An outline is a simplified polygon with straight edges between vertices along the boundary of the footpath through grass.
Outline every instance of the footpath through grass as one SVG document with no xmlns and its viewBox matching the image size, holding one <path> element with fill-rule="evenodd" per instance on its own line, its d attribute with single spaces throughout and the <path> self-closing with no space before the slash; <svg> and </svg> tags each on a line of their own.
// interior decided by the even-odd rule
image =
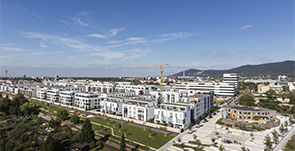
<svg viewBox="0 0 295 151">
<path fill-rule="evenodd" d="M 159 148 L 173 138 L 174 136 L 156 131 L 149 129 L 136 126 L 127 124 L 121 124 L 121 128 L 119 128 L 120 122 L 114 121 L 111 120 L 98 117 L 90 117 L 92 118 L 87 118 L 91 121 L 99 124 L 108 126 L 113 128 L 114 130 L 114 134 L 119 136 L 123 135 L 122 134 L 123 131 L 125 133 L 125 137 L 129 139 L 154 148 Z"/>
<path fill-rule="evenodd" d="M 121 129 L 119 128 L 120 122 L 115 121 L 98 117 L 92 117 L 88 119 L 91 121 L 99 124 L 108 126 L 113 128 L 114 132 L 115 135 L 120 136 L 121 136 L 123 131 L 125 133 L 125 137 L 133 141 L 155 148 L 159 148 L 173 138 L 175 136 L 156 131 L 150 130 L 152 129 L 126 124 L 121 123 Z M 55 111 L 63 110 L 65 109 L 57 106 L 50 105 L 52 104 L 47 105 L 46 103 L 33 100 L 31 100 L 33 103 L 39 106 L 44 109 L 54 112 Z"/>
</svg>

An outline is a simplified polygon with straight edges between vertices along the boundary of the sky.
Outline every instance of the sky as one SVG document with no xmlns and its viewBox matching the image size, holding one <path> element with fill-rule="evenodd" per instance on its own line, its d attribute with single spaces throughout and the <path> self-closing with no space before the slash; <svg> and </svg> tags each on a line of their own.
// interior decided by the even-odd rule
<svg viewBox="0 0 295 151">
<path fill-rule="evenodd" d="M 295 59 L 294 38 L 294 0 L 250 0 L 246 1 L 230 0 L 189 0 L 185 1 L 175 0 L 151 0 L 147 1 L 129 0 L 89 0 L 85 1 L 79 0 L 0 0 L 0 76 L 4 76 L 4 70 L 9 70 L 13 76 L 42 76 L 46 75 L 51 76 L 55 75 L 64 76 L 136 76 L 159 75 L 159 67 L 152 64 L 166 63 L 170 65 L 165 68 L 164 74 L 168 75 L 179 71 L 192 68 L 201 69 L 227 69 L 247 64 L 257 64 Z"/>
</svg>

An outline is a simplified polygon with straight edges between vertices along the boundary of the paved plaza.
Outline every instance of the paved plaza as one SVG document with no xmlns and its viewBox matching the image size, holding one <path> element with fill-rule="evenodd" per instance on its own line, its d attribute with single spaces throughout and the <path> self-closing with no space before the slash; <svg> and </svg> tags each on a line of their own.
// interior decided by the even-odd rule
<svg viewBox="0 0 295 151">
<path fill-rule="evenodd" d="M 266 130 L 259 132 L 252 132 L 255 136 L 251 137 L 251 132 L 244 131 L 230 128 L 229 127 L 227 131 L 225 126 L 215 124 L 217 120 L 221 118 L 222 109 L 220 109 L 219 112 L 205 123 L 202 122 L 199 127 L 195 127 L 191 130 L 187 130 L 183 133 L 179 135 L 162 147 L 161 146 L 160 150 L 183 150 L 172 146 L 180 137 L 182 143 L 189 146 L 198 146 L 193 144 L 189 143 L 189 141 L 195 141 L 193 135 L 196 135 L 198 140 L 203 144 L 211 145 L 211 147 L 206 147 L 202 149 L 209 151 L 216 151 L 220 150 L 216 147 L 213 147 L 212 143 L 211 138 L 217 138 L 215 142 L 219 146 L 222 144 L 225 148 L 226 151 L 240 151 L 243 145 L 251 151 L 264 151 L 264 139 L 266 135 L 272 136 L 271 132 L 275 129 L 279 133 L 279 126 L 277 127 Z M 277 118 L 283 123 L 288 120 L 288 117 L 278 115 Z M 221 140 L 228 140 L 235 141 L 235 143 L 226 144 Z M 291 130 L 292 126 L 288 126 L 288 130 Z M 293 133 L 295 128 L 293 126 L 291 133 Z M 280 144 L 277 146 L 281 147 Z M 282 137 L 280 137 L 281 142 Z"/>
</svg>

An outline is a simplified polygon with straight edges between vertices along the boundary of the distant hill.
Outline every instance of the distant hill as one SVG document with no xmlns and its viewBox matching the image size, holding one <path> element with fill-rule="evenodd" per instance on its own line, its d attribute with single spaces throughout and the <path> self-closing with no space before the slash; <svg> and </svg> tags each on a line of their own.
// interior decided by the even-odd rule
<svg viewBox="0 0 295 151">
<path fill-rule="evenodd" d="M 218 77 L 222 77 L 223 72 L 224 73 L 230 73 L 232 72 L 237 73 L 241 76 L 246 77 L 265 76 L 277 77 L 279 75 L 286 75 L 292 78 L 295 78 L 295 61 L 284 61 L 282 62 L 268 63 L 256 65 L 244 65 L 239 67 L 226 70 L 206 70 L 190 69 L 185 71 L 185 75 L 188 76 L 203 76 Z M 172 76 L 180 76 L 184 75 L 182 70 L 181 72 L 171 75 Z"/>
</svg>

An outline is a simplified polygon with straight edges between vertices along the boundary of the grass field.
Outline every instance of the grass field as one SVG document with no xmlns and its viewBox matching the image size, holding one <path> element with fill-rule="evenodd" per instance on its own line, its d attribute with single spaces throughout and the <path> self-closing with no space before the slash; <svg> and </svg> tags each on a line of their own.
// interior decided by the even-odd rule
<svg viewBox="0 0 295 151">
<path fill-rule="evenodd" d="M 92 117 L 88 119 L 93 122 L 98 123 L 102 125 L 106 125 L 112 127 L 114 130 L 115 135 L 121 136 L 123 131 L 125 133 L 126 137 L 127 138 L 134 141 L 141 143 L 154 148 L 159 148 L 173 138 L 174 136 L 156 131 L 151 130 L 136 126 L 126 124 L 122 124 L 121 127 L 121 129 L 119 129 L 119 122 L 114 121 L 98 117 Z"/>
<path fill-rule="evenodd" d="M 119 129 L 119 126 L 120 122 L 118 122 L 98 117 L 93 117 L 88 119 L 91 121 L 102 125 L 105 125 L 113 128 L 114 130 L 114 134 L 118 136 L 121 136 L 123 131 L 125 133 L 125 137 L 129 139 L 154 148 L 159 148 L 173 138 L 174 136 L 156 131 L 155 131 L 141 127 L 131 125 L 127 124 L 123 124 L 121 125 L 121 129 Z M 56 111 L 60 110 L 64 110 L 64 108 L 59 107 L 45 104 L 45 103 L 32 100 L 33 103 L 40 106 L 42 108 L 53 112 Z M 104 133 L 110 133 L 110 131 L 106 129 Z"/>
</svg>

